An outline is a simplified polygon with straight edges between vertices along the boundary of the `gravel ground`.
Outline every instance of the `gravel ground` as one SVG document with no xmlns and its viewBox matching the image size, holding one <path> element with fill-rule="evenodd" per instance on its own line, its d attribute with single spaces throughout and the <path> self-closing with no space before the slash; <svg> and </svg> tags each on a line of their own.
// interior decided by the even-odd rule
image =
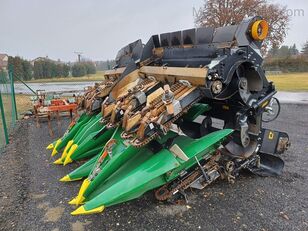
<svg viewBox="0 0 308 231">
<path fill-rule="evenodd" d="M 50 152 L 44 149 L 53 139 L 48 135 L 46 124 L 42 124 L 42 129 L 35 128 L 35 123 L 31 120 L 22 121 L 17 128 L 11 138 L 11 143 L 0 157 L 0 178 L 1 182 L 0 195 L 0 230 L 7 230 L 148 230 L 289 230 L 308 231 L 308 217 L 307 213 L 308 201 L 308 140 L 308 105 L 290 105 L 284 104 L 279 119 L 269 125 L 274 129 L 280 129 L 289 133 L 292 144 L 291 148 L 283 156 L 285 167 L 283 175 L 275 178 L 262 178 L 247 173 L 240 176 L 233 186 L 226 182 L 220 181 L 201 191 L 192 191 L 188 193 L 189 205 L 170 205 L 156 202 L 151 192 L 136 200 L 106 209 L 104 213 L 87 216 L 74 217 L 69 214 L 75 207 L 67 204 L 70 199 L 77 194 L 81 182 L 62 183 L 57 180 L 78 166 L 74 164 L 65 167 L 53 165 Z M 62 121 L 61 131 L 56 131 L 56 135 L 62 134 L 68 124 Z"/>
</svg>

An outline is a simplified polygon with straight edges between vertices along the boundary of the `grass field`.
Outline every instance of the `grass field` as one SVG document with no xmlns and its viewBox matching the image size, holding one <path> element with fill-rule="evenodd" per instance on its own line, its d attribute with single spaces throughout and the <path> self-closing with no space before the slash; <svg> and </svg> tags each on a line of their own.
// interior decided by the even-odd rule
<svg viewBox="0 0 308 231">
<path fill-rule="evenodd" d="M 271 75 L 268 76 L 269 80 L 273 81 L 275 84 L 278 90 L 283 91 L 308 91 L 308 73 L 287 73 L 289 74 Z M 104 77 L 103 78 L 104 74 L 103 70 L 96 73 L 96 74 L 83 77 L 74 77 L 60 78 L 46 79 L 27 81 L 30 82 L 34 82 L 32 83 L 39 82 L 45 83 L 50 82 L 74 82 L 95 81 L 101 81 Z"/>
<path fill-rule="evenodd" d="M 268 76 L 268 79 L 274 82 L 275 86 L 276 86 L 277 90 L 282 91 L 308 91 L 308 73 L 288 73 L 290 74 L 286 74 L 274 75 Z"/>
<path fill-rule="evenodd" d="M 18 114 L 22 113 L 26 111 L 28 111 L 33 108 L 32 102 L 30 100 L 30 96 L 28 95 L 17 94 L 16 97 L 17 110 Z"/>
<path fill-rule="evenodd" d="M 28 95 L 17 94 L 16 97 L 16 103 L 18 116 L 19 118 L 21 117 L 20 114 L 30 110 L 31 108 L 32 110 L 32 104 L 30 100 L 30 96 Z M 2 94 L 2 97 L 5 114 L 7 124 L 10 126 L 12 119 L 12 112 L 11 95 L 7 94 Z"/>
<path fill-rule="evenodd" d="M 5 118 L 7 127 L 9 131 L 12 127 L 12 120 L 15 120 L 15 116 L 13 119 L 12 112 L 12 106 L 11 95 L 9 94 L 2 94 L 2 97 L 4 109 Z M 28 95 L 16 95 L 16 100 L 18 117 L 19 119 L 23 117 L 20 114 L 32 109 L 32 104 L 30 100 L 30 96 Z M 3 122 L 1 117 L 0 122 L 0 149 L 4 147 L 5 145 L 5 141 L 3 129 Z"/>
</svg>

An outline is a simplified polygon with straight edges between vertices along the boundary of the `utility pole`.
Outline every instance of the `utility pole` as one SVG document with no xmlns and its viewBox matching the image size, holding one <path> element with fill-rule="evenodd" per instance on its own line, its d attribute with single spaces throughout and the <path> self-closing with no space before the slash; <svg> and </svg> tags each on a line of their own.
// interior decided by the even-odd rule
<svg viewBox="0 0 308 231">
<path fill-rule="evenodd" d="M 81 62 L 81 55 L 84 53 L 82 52 L 75 52 L 73 53 L 77 54 L 78 58 L 78 62 Z"/>
</svg>

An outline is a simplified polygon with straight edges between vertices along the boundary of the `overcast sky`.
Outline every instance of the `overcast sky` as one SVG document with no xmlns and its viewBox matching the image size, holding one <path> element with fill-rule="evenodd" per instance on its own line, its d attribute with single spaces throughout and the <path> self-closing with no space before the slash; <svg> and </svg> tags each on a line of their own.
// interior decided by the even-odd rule
<svg viewBox="0 0 308 231">
<path fill-rule="evenodd" d="M 18 55 L 28 59 L 32 59 L 39 56 L 48 56 L 53 59 L 60 59 L 66 61 L 76 61 L 76 56 L 73 51 L 82 51 L 85 57 L 97 60 L 113 59 L 120 48 L 133 41 L 141 38 L 145 44 L 152 34 L 174 31 L 194 27 L 193 7 L 197 9 L 202 5 L 203 0 L 131 0 L 127 1 L 119 0 L 21 0 L 0 0 L 0 14 L 1 18 L 0 37 L 0 53 L 6 53 L 10 55 Z M 291 45 L 295 42 L 299 48 L 308 38 L 308 0 L 273 0 L 272 1 L 287 5 L 291 13 L 296 13 L 295 9 L 301 9 L 301 15 L 293 16 L 285 44 Z"/>
</svg>

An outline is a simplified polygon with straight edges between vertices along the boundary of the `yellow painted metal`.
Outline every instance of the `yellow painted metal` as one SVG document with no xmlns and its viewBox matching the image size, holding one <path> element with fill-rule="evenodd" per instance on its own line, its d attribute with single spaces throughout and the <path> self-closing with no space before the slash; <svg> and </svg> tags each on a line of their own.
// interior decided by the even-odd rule
<svg viewBox="0 0 308 231">
<path fill-rule="evenodd" d="M 52 150 L 54 147 L 53 143 L 49 144 L 46 148 L 46 150 Z"/>
<path fill-rule="evenodd" d="M 85 200 L 84 193 L 89 186 L 91 182 L 89 179 L 85 179 L 82 184 L 77 197 L 76 198 L 76 204 L 78 205 L 84 202 L 84 201 Z"/>
<path fill-rule="evenodd" d="M 78 147 L 77 143 L 76 145 L 75 143 L 70 149 L 69 153 L 67 155 L 63 164 L 64 166 L 72 162 L 71 155 L 72 157 L 72 155 Z"/>
<path fill-rule="evenodd" d="M 80 207 L 71 213 L 71 215 L 86 215 L 90 214 L 99 213 L 103 212 L 103 211 L 105 207 L 106 206 L 101 206 L 91 210 L 85 210 L 84 206 L 82 206 Z"/>
<path fill-rule="evenodd" d="M 253 39 L 258 41 L 262 41 L 263 40 L 267 37 L 269 30 L 269 26 L 267 22 L 268 21 L 263 20 L 259 20 L 255 22 L 254 22 L 252 26 L 252 29 L 251 34 Z"/>
<path fill-rule="evenodd" d="M 52 152 L 51 156 L 54 156 L 59 152 L 56 150 L 59 145 L 62 141 L 61 139 L 58 139 Z"/>
<path fill-rule="evenodd" d="M 77 198 L 76 197 L 74 198 L 70 201 L 69 200 L 68 204 L 73 205 L 77 205 Z"/>
<path fill-rule="evenodd" d="M 67 144 L 61 156 L 61 158 L 63 161 L 66 157 L 68 153 L 68 151 L 73 144 L 74 142 L 74 140 L 70 140 Z"/>
<path fill-rule="evenodd" d="M 53 164 L 60 165 L 64 164 L 63 163 L 63 160 L 61 158 L 57 159 L 57 160 L 53 162 Z"/>
<path fill-rule="evenodd" d="M 67 182 L 76 181 L 81 179 L 83 178 L 79 178 L 71 179 L 69 175 L 67 175 L 63 177 L 58 181 L 63 182 Z"/>
</svg>

